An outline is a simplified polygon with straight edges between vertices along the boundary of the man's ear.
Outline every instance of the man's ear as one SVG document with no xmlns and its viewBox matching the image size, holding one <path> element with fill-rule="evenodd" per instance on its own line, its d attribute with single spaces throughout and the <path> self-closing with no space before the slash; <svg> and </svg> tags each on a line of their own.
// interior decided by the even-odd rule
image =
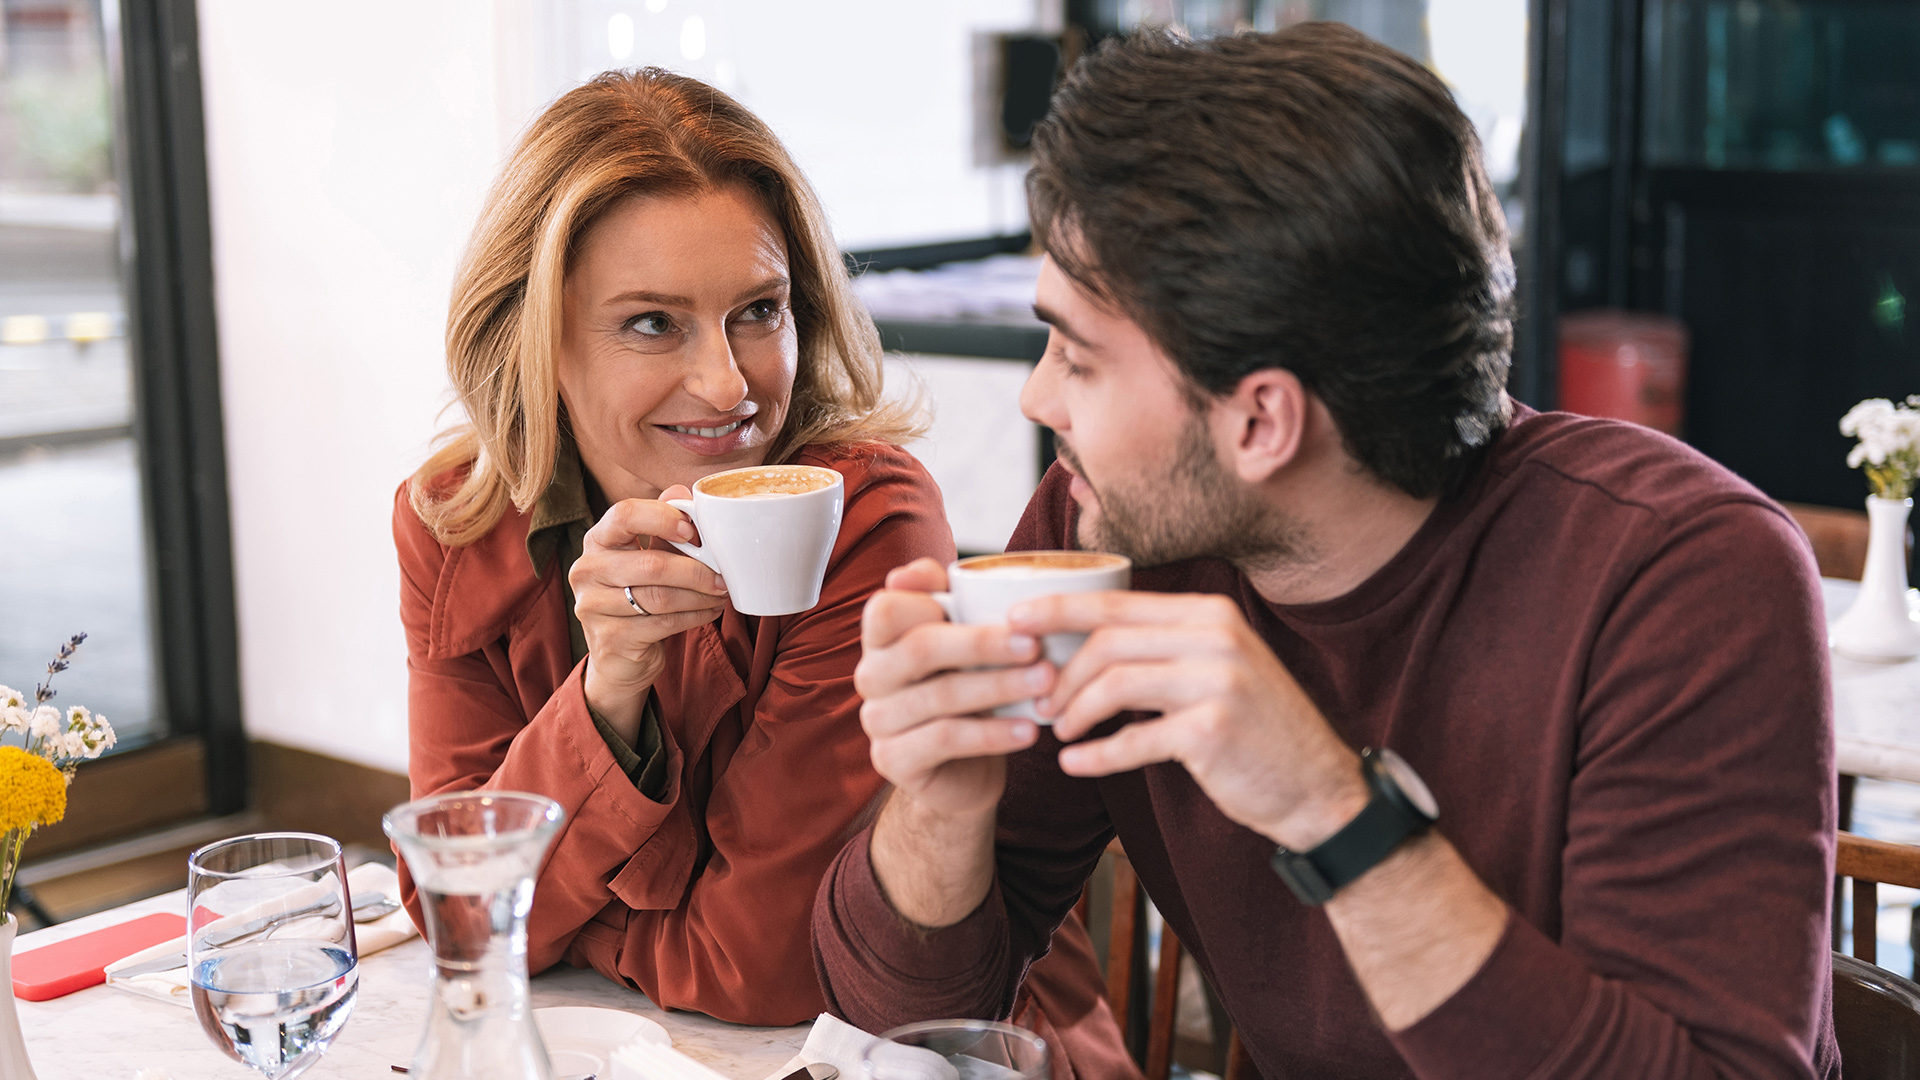
<svg viewBox="0 0 1920 1080">
<path fill-rule="evenodd" d="M 1230 468 L 1244 483 L 1261 484 L 1297 460 L 1301 455 L 1311 408 L 1308 394 L 1296 375 L 1282 368 L 1269 368 L 1247 374 L 1229 397 L 1215 399 L 1211 408 L 1213 429 Z"/>
</svg>

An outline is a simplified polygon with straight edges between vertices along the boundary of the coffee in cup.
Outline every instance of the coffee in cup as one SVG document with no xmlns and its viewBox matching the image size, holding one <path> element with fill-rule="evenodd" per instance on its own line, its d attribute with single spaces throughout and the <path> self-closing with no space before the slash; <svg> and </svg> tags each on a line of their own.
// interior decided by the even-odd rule
<svg viewBox="0 0 1920 1080">
<path fill-rule="evenodd" d="M 769 616 L 801 613 L 817 605 L 843 511 L 844 480 L 835 470 L 805 465 L 762 465 L 712 474 L 693 484 L 693 499 L 667 501 L 692 519 L 702 539 L 699 545 L 670 541 L 677 549 L 709 566 L 725 578 L 730 602 L 742 615 Z"/>
<path fill-rule="evenodd" d="M 949 566 L 949 591 L 933 595 L 954 622 L 971 625 L 1004 624 L 1008 608 L 1023 601 L 1053 595 L 1128 589 L 1130 585 L 1131 561 L 1124 556 L 1101 552 L 1059 550 L 1015 552 L 962 559 Z M 1062 669 L 1087 639 L 1084 633 L 1055 633 L 1043 636 L 1044 657 Z M 1052 721 L 1037 714 L 1031 700 L 997 708 L 994 716 L 1027 718 L 1043 725 Z"/>
</svg>

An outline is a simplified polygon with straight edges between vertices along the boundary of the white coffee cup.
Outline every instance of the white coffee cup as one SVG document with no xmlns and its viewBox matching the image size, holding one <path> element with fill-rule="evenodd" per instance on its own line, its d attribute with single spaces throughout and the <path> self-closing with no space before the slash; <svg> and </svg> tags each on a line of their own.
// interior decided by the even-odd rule
<svg viewBox="0 0 1920 1080">
<path fill-rule="evenodd" d="M 1131 561 L 1122 555 L 1086 551 L 1026 551 L 966 558 L 949 565 L 949 591 L 932 594 L 953 622 L 970 625 L 1005 624 L 1007 610 L 1018 602 L 1048 596 L 1130 588 Z M 1063 668 L 1084 643 L 1087 635 L 1080 633 L 1045 634 L 1042 642 L 1045 659 Z M 1023 717 L 1044 725 L 1052 721 L 1037 714 L 1030 700 L 996 708 L 994 716 Z"/>
<path fill-rule="evenodd" d="M 693 485 L 693 498 L 667 501 L 690 516 L 700 535 L 701 545 L 670 541 L 677 549 L 709 566 L 724 577 L 732 606 L 743 615 L 772 616 L 805 612 L 818 604 L 825 572 L 841 523 L 845 480 L 835 470 L 805 465 L 767 465 L 725 471 L 704 477 Z"/>
</svg>

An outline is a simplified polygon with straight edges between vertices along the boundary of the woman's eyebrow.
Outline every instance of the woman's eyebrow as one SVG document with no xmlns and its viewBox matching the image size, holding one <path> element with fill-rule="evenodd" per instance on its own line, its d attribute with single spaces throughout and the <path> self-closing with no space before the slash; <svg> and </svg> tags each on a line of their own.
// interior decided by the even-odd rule
<svg viewBox="0 0 1920 1080">
<path fill-rule="evenodd" d="M 769 292 L 786 288 L 790 285 L 789 278 L 775 275 L 741 292 L 735 299 L 734 304 L 761 296 Z"/>
<path fill-rule="evenodd" d="M 609 306 L 633 302 L 659 304 L 665 306 L 690 307 L 694 306 L 694 300 L 682 296 L 657 293 L 649 291 L 629 291 L 618 294 L 607 299 L 602 306 Z"/>
</svg>

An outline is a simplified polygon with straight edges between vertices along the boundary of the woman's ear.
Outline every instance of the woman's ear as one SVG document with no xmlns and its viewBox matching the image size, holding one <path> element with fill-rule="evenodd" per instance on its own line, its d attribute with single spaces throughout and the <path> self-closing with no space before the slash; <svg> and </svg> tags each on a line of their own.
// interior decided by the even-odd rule
<svg viewBox="0 0 1920 1080">
<path fill-rule="evenodd" d="M 1268 368 L 1246 375 L 1228 398 L 1215 399 L 1212 410 L 1216 435 L 1225 434 L 1224 447 L 1230 467 L 1243 482 L 1261 485 L 1296 461 L 1301 455 L 1311 408 L 1308 394 L 1296 375 L 1282 368 Z"/>
</svg>

